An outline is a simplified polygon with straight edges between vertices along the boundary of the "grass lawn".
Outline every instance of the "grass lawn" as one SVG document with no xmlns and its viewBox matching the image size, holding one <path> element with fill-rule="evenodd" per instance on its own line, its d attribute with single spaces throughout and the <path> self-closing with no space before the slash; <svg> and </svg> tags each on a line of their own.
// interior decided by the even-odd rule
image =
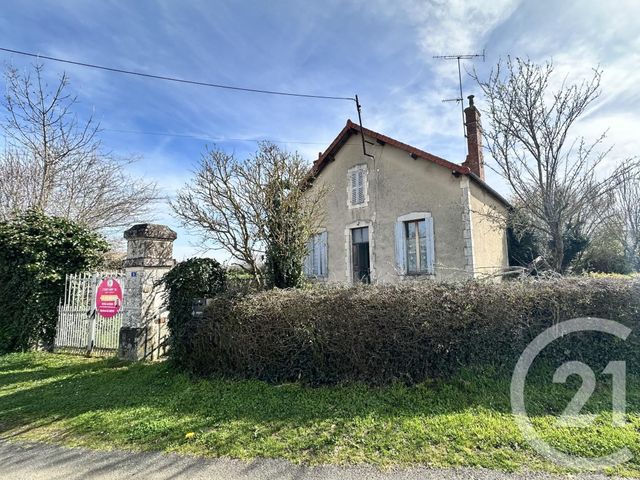
<svg viewBox="0 0 640 480">
<path fill-rule="evenodd" d="M 451 379 L 424 383 L 415 387 L 394 386 L 374 389 L 360 385 L 317 388 L 289 385 L 273 386 L 258 381 L 194 380 L 171 370 L 166 364 L 129 364 L 113 359 L 92 359 L 58 354 L 28 353 L 0 356 L 0 437 L 44 441 L 103 449 L 115 448 L 168 451 L 189 454 L 243 458 L 282 457 L 296 462 L 345 464 L 363 462 L 384 466 L 420 464 L 432 466 L 479 466 L 506 470 L 529 469 L 558 470 L 527 447 L 512 418 L 509 401 L 509 373 L 466 371 Z M 554 370 L 535 372 L 528 381 L 527 405 L 539 433 L 561 451 L 592 457 L 607 454 L 627 445 L 636 457 L 614 472 L 625 475 L 640 475 L 640 379 L 627 373 L 628 426 L 612 427 L 610 384 L 600 382 L 586 409 L 599 415 L 594 425 L 583 428 L 560 427 L 552 413 L 562 412 L 580 384 L 560 385 L 550 382 Z"/>
</svg>

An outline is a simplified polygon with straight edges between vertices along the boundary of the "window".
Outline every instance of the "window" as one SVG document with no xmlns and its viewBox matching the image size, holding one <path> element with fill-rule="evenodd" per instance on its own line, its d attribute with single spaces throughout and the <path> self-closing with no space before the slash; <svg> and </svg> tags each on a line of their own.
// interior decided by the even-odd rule
<svg viewBox="0 0 640 480">
<path fill-rule="evenodd" d="M 348 204 L 351 208 L 356 207 L 365 206 L 368 200 L 367 189 L 367 165 L 358 165 L 348 170 Z"/>
<path fill-rule="evenodd" d="M 313 235 L 307 242 L 307 255 L 304 266 L 304 272 L 307 277 L 316 278 L 326 278 L 328 273 L 327 242 L 327 231 Z"/>
<path fill-rule="evenodd" d="M 406 252 L 407 257 L 406 261 L 407 269 L 407 273 L 428 273 L 427 245 L 426 222 L 423 218 L 422 220 L 417 220 L 404 222 L 406 243 L 407 247 Z"/>
<path fill-rule="evenodd" d="M 434 266 L 434 244 L 433 221 L 429 213 L 416 213 L 400 217 L 396 223 L 396 266 L 398 273 L 414 275 L 419 274 L 431 274 L 435 273 Z"/>
</svg>

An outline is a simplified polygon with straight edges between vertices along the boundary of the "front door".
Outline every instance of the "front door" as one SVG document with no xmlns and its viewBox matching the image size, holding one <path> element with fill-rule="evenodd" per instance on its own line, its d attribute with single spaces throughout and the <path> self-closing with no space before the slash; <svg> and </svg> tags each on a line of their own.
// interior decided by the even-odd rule
<svg viewBox="0 0 640 480">
<path fill-rule="evenodd" d="M 370 268 L 369 245 L 369 231 L 368 227 L 358 228 L 352 229 L 352 264 L 353 280 L 354 282 L 370 283 Z"/>
</svg>

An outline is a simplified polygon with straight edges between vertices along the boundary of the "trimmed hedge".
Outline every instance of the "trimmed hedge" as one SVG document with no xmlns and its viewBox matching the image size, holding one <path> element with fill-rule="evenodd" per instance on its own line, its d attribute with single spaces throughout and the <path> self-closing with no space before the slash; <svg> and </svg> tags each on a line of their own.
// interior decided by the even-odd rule
<svg viewBox="0 0 640 480">
<path fill-rule="evenodd" d="M 640 281 L 583 278 L 516 282 L 447 284 L 431 282 L 409 285 L 348 288 L 321 287 L 304 290 L 275 290 L 240 298 L 216 298 L 204 318 L 190 325 L 191 346 L 179 363 L 196 375 L 219 375 L 256 378 L 272 382 L 299 381 L 312 384 L 359 381 L 375 385 L 395 381 L 414 383 L 429 378 L 446 375 L 461 367 L 490 364 L 512 367 L 527 344 L 542 331 L 555 323 L 575 317 L 592 316 L 615 320 L 634 328 L 634 333 L 624 342 L 603 334 L 591 333 L 574 334 L 555 342 L 544 351 L 544 357 L 556 360 L 583 360 L 597 370 L 611 360 L 623 359 L 637 367 L 639 346 L 636 330 L 640 320 Z"/>
</svg>

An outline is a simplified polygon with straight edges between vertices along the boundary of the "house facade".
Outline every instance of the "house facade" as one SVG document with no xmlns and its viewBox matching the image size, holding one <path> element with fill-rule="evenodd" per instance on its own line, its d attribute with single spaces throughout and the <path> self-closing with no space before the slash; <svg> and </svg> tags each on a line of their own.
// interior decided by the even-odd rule
<svg viewBox="0 0 640 480">
<path fill-rule="evenodd" d="M 358 125 L 349 121 L 333 142 L 314 164 L 311 174 L 311 190 L 322 188 L 324 211 L 320 229 L 308 243 L 309 253 L 305 265 L 306 275 L 320 281 L 347 283 L 361 282 L 388 283 L 416 280 L 459 280 L 493 275 L 508 266 L 506 229 L 500 219 L 507 211 L 508 203 L 485 183 L 481 139 L 480 115 L 470 96 L 470 105 L 465 111 L 469 153 L 464 163 L 456 164 Z M 367 155 L 363 153 L 362 136 L 365 142 Z"/>
</svg>

